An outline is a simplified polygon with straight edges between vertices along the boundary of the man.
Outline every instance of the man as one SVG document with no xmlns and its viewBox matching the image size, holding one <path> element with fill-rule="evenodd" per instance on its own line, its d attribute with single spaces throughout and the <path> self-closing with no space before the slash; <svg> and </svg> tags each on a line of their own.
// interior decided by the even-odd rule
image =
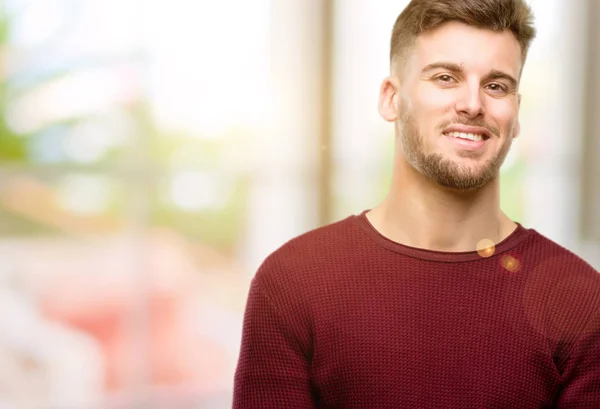
<svg viewBox="0 0 600 409">
<path fill-rule="evenodd" d="M 392 185 L 388 197 L 374 209 L 292 239 L 266 259 L 253 280 L 246 309 L 241 350 L 234 386 L 234 408 L 600 408 L 600 274 L 578 257 L 536 232 L 510 220 L 499 208 L 499 169 L 519 131 L 519 79 L 534 32 L 531 11 L 523 0 L 412 0 L 396 21 L 392 36 L 391 74 L 382 84 L 378 109 L 385 120 L 395 124 L 396 146 Z"/>
</svg>

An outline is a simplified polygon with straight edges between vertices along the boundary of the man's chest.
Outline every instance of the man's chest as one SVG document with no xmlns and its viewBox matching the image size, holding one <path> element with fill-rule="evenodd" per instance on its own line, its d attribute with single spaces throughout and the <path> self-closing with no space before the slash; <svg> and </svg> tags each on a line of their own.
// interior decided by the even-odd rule
<svg viewBox="0 0 600 409">
<path fill-rule="evenodd" d="M 558 374 L 543 336 L 527 323 L 526 314 L 507 310 L 499 305 L 497 311 L 478 311 L 467 304 L 424 304 L 416 300 L 394 303 L 362 301 L 362 305 L 344 308 L 333 306 L 328 314 L 316 323 L 312 367 L 314 385 L 325 407 L 346 408 L 457 408 L 461 407 L 510 408 L 539 408 L 549 406 L 558 381 Z"/>
</svg>

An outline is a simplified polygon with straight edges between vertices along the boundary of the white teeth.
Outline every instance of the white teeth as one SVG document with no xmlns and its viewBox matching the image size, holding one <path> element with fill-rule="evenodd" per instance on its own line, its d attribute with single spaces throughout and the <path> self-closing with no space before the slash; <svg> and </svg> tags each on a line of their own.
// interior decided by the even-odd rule
<svg viewBox="0 0 600 409">
<path fill-rule="evenodd" d="M 450 132 L 446 134 L 452 137 L 474 141 L 479 141 L 483 140 L 483 136 L 480 134 L 465 133 L 459 132 Z"/>
</svg>

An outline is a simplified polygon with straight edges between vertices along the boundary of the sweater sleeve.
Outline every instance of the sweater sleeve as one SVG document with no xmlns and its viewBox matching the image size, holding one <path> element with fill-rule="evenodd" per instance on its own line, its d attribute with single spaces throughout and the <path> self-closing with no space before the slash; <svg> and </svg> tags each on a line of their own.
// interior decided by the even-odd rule
<svg viewBox="0 0 600 409">
<path fill-rule="evenodd" d="M 573 347 L 571 354 L 561 378 L 562 387 L 558 400 L 557 409 L 573 409 L 600 408 L 600 311 L 596 311 L 589 321 L 585 331 Z"/>
<path fill-rule="evenodd" d="M 242 334 L 241 349 L 234 380 L 233 409 L 258 408 L 262 409 L 289 408 L 307 409 L 316 408 L 311 391 L 310 365 L 296 338 L 291 334 L 289 325 L 269 297 L 256 276 L 252 282 L 246 306 Z"/>
</svg>

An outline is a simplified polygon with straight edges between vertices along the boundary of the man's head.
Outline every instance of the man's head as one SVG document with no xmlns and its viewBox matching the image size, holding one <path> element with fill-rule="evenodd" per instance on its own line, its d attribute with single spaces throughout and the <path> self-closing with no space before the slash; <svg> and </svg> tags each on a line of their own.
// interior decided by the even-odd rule
<svg viewBox="0 0 600 409">
<path fill-rule="evenodd" d="M 496 31 L 503 31 L 507 30 L 513 33 L 521 47 L 522 61 L 524 63 L 530 43 L 535 36 L 535 30 L 533 26 L 533 15 L 529 6 L 522 0 L 412 0 L 397 18 L 392 32 L 390 52 L 390 61 L 392 65 L 404 61 L 407 53 L 420 35 L 451 21 L 461 22 L 472 27 Z"/>
<path fill-rule="evenodd" d="M 396 124 L 399 152 L 410 165 L 439 184 L 453 189 L 466 190 L 482 187 L 496 176 L 514 138 L 519 133 L 518 114 L 520 100 L 518 84 L 529 45 L 535 34 L 531 9 L 521 0 L 412 0 L 398 18 L 393 30 L 391 56 L 392 75 L 382 83 L 380 98 L 380 112 L 385 119 Z"/>
</svg>

